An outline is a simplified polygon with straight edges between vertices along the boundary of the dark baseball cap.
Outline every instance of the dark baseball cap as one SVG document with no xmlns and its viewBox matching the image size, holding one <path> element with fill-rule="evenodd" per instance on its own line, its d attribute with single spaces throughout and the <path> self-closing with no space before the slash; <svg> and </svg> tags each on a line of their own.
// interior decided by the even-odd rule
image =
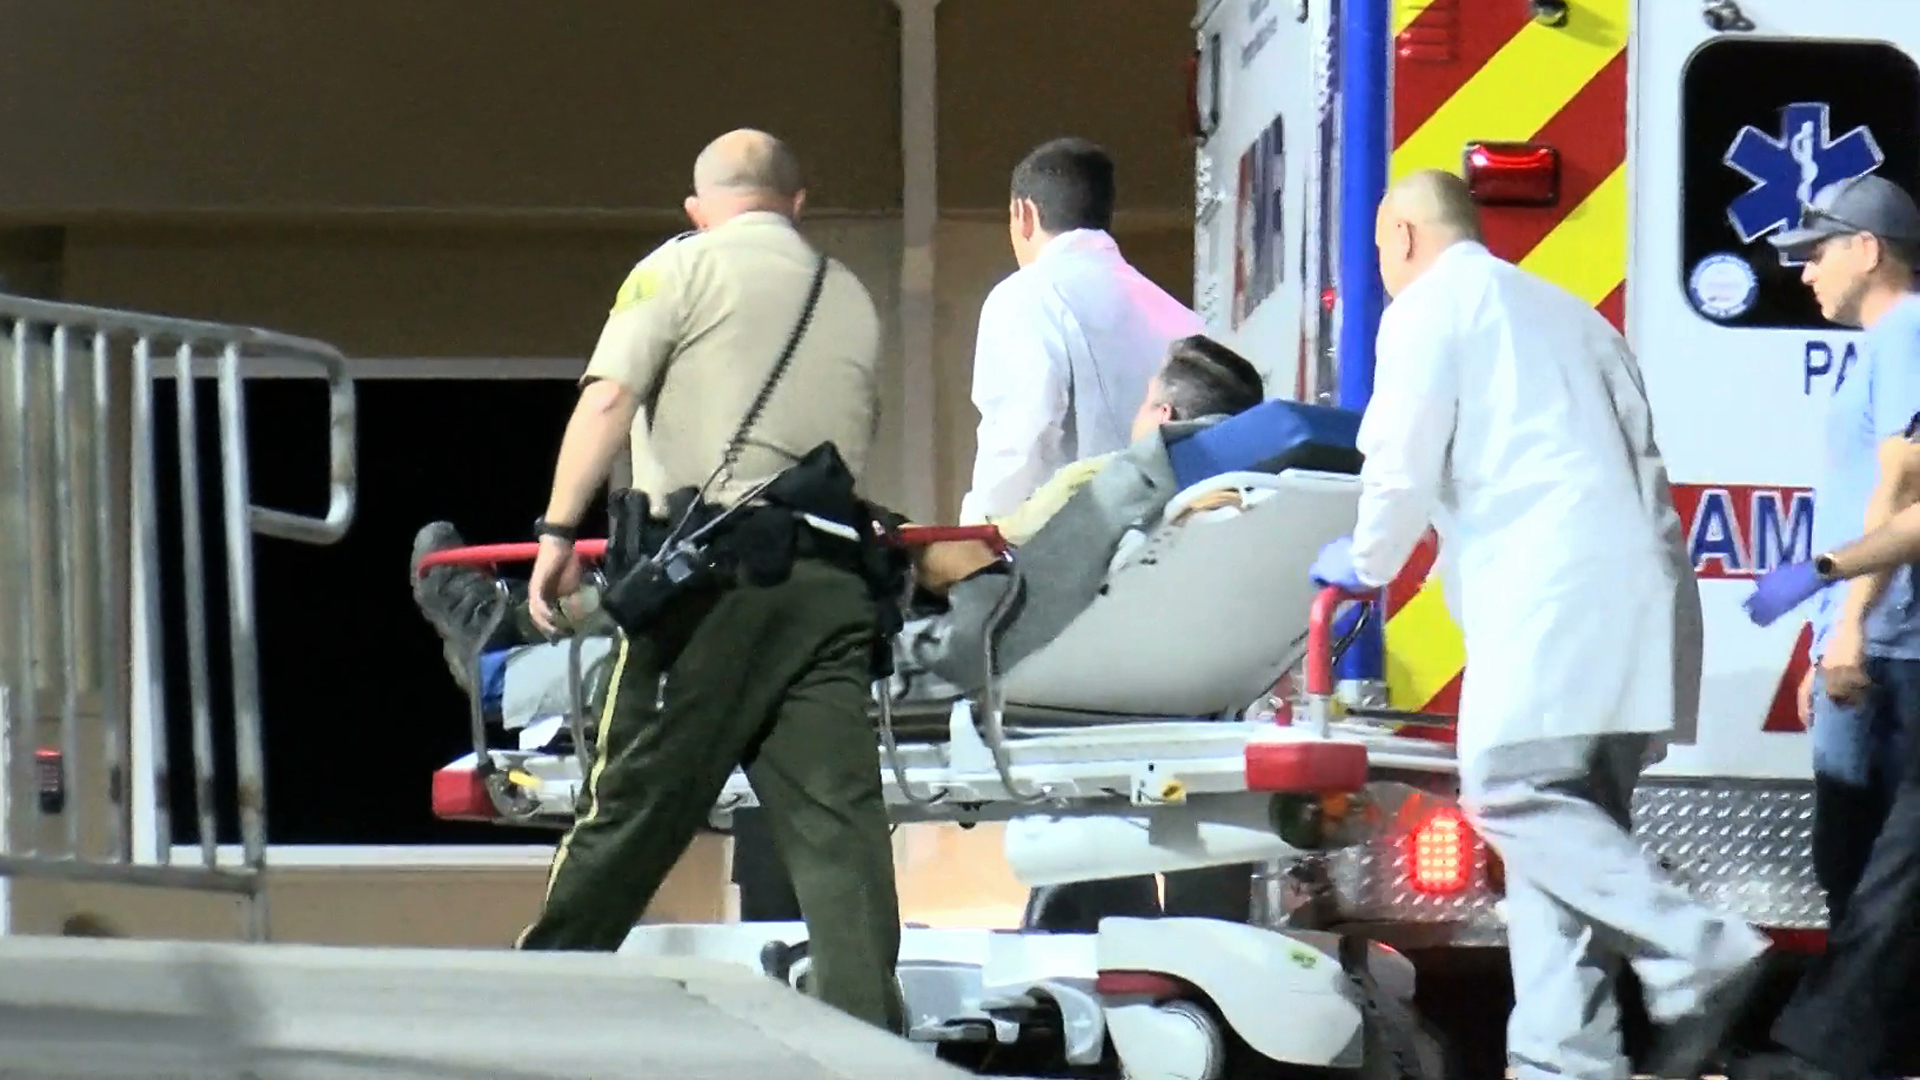
<svg viewBox="0 0 1920 1080">
<path fill-rule="evenodd" d="M 1835 183 L 1822 190 L 1812 202 L 1802 206 L 1798 227 L 1769 237 L 1769 242 L 1789 256 L 1807 258 L 1821 242 L 1834 237 L 1866 233 L 1883 240 L 1920 246 L 1920 208 L 1903 188 L 1882 176 L 1870 174 Z"/>
</svg>

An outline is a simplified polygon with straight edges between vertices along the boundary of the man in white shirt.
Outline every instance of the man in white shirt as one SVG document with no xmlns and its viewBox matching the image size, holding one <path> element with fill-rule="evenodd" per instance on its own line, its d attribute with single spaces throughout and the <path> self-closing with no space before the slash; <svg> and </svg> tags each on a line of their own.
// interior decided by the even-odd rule
<svg viewBox="0 0 1920 1080">
<path fill-rule="evenodd" d="M 1019 269 L 996 286 L 983 304 L 977 334 L 971 397 L 981 417 L 971 487 L 960 508 L 960 521 L 970 525 L 1012 512 L 1061 467 L 1128 446 L 1132 419 L 1173 341 L 1203 332 L 1199 317 L 1125 261 L 1110 233 L 1115 201 L 1114 164 L 1103 149 L 1085 140 L 1069 138 L 1050 141 L 1033 150 L 1014 170 L 1011 183 L 1010 238 Z"/>
<path fill-rule="evenodd" d="M 1624 340 L 1586 301 L 1495 256 L 1482 243 L 1478 211 L 1462 179 L 1429 169 L 1399 180 L 1381 204 L 1375 229 L 1381 275 L 1392 301 L 1378 324 L 1375 382 L 1356 440 L 1365 459 L 1354 535 L 1330 544 L 1312 572 L 1316 581 L 1370 593 L 1395 578 L 1430 524 L 1438 534 L 1450 608 L 1465 640 L 1466 663 L 1457 730 L 1461 807 L 1504 865 L 1506 925 L 1515 996 L 1506 1049 L 1517 1080 L 1618 1080 L 1630 1074 L 1612 989 L 1624 964 L 1638 974 L 1651 1018 L 1666 1027 L 1646 1074 L 1695 1078 L 1751 1003 L 1767 940 L 1743 922 L 1708 907 L 1652 866 L 1633 834 L 1630 809 L 1641 771 L 1676 730 L 1693 728 L 1699 700 L 1700 602 L 1637 360 Z"/>
<path fill-rule="evenodd" d="M 1064 466 L 1127 448 L 1135 420 L 1174 341 L 1203 333 L 1199 316 L 1127 263 L 1110 233 L 1116 196 L 1114 163 L 1102 148 L 1084 139 L 1062 138 L 1040 145 L 1016 166 L 1011 178 L 1010 239 L 1019 269 L 996 286 L 983 305 L 977 332 L 972 398 L 981 417 L 971 486 L 960 507 L 960 523 L 975 524 L 1011 515 Z M 1150 875 L 1063 885 L 1033 892 L 1024 922 L 1043 929 L 1091 931 L 1103 915 L 1155 915 L 1162 909 L 1158 885 Z M 1251 883 L 1247 867 L 1228 867 L 1168 876 L 1170 906 L 1198 915 L 1245 919 Z"/>
</svg>

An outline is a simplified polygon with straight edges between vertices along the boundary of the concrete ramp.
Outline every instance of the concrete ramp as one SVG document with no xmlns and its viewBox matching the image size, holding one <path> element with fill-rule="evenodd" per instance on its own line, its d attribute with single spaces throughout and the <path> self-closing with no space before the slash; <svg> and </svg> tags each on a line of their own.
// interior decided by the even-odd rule
<svg viewBox="0 0 1920 1080">
<path fill-rule="evenodd" d="M 715 962 L 616 955 L 258 945 L 254 946 L 20 937 L 0 939 L 0 1074 L 10 1078 L 340 1078 L 344 1080 L 625 1080 L 959 1080 L 970 1074 L 935 1061 L 927 1051 L 839 1014 L 747 968 Z"/>
</svg>

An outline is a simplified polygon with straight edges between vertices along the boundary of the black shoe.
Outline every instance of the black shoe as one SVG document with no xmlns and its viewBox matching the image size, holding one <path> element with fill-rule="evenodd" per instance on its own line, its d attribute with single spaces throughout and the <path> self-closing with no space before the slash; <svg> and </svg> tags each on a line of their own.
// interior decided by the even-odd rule
<svg viewBox="0 0 1920 1080">
<path fill-rule="evenodd" d="M 1742 967 L 1709 993 L 1702 1008 L 1697 1012 L 1672 1023 L 1660 1034 L 1648 1060 L 1648 1074 L 1670 1080 L 1694 1080 L 1701 1075 L 1704 1067 L 1723 1053 L 1728 1035 L 1748 1014 L 1760 985 L 1766 957 L 1764 953 Z"/>
<path fill-rule="evenodd" d="M 469 694 L 476 693 L 470 668 L 492 631 L 493 614 L 504 601 L 493 578 L 471 567 L 450 565 L 430 567 L 423 574 L 418 567 L 427 555 L 466 546 L 464 540 L 451 523 L 441 521 L 428 524 L 415 535 L 412 556 L 412 592 L 417 606 L 442 639 L 446 661 L 456 683 Z"/>
</svg>

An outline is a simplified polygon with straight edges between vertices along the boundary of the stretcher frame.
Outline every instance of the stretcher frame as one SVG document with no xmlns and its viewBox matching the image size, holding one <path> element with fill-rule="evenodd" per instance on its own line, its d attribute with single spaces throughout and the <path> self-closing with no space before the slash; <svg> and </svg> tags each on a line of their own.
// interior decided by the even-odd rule
<svg viewBox="0 0 1920 1080">
<path fill-rule="evenodd" d="M 947 708 L 948 739 L 938 743 L 901 743 L 896 732 L 896 708 L 886 679 L 875 682 L 875 721 L 881 749 L 885 800 L 896 822 L 999 822 L 1042 811 L 1055 816 L 1111 814 L 1125 807 L 1179 806 L 1191 798 L 1263 792 L 1320 795 L 1361 791 L 1373 770 L 1402 774 L 1451 774 L 1456 770 L 1451 746 L 1402 733 L 1409 727 L 1451 726 L 1452 717 L 1346 706 L 1337 695 L 1334 671 L 1341 645 L 1334 632 L 1335 617 L 1345 604 L 1370 600 L 1332 587 L 1319 592 L 1310 610 L 1304 691 L 1285 722 L 1246 720 L 1116 720 L 1016 735 L 1008 731 L 1003 673 L 997 664 L 1000 633 L 1021 595 L 1018 572 L 988 617 L 984 637 L 986 682 L 976 698 L 963 698 Z M 565 828 L 571 821 L 589 747 L 580 652 L 585 638 L 595 633 L 622 634 L 604 615 L 577 629 L 570 641 L 569 673 L 571 753 L 489 747 L 479 679 L 481 648 L 506 616 L 510 600 L 506 583 L 499 581 L 499 596 L 468 664 L 472 751 L 435 773 L 435 809 L 442 818 Z M 1018 557 L 992 526 L 902 526 L 888 540 L 908 549 L 957 540 L 984 543 L 1011 571 Z M 417 573 L 438 566 L 490 567 L 535 559 L 538 542 L 470 546 L 433 553 L 421 561 Z M 759 804 L 743 773 L 736 769 L 713 808 L 714 823 Z M 604 559 L 605 540 L 577 542 L 574 552 L 586 562 Z M 604 591 L 605 579 L 596 567 L 588 579 Z"/>
<path fill-rule="evenodd" d="M 1417 806 L 1423 779 L 1454 771 L 1451 748 L 1379 725 L 1436 718 L 1347 710 L 1335 693 L 1336 615 L 1354 597 L 1329 588 L 1310 603 L 1303 699 L 1283 722 L 1114 720 L 1031 735 L 1009 730 L 994 646 L 1011 602 L 998 604 L 986 628 L 986 687 L 949 708 L 947 743 L 903 744 L 895 737 L 891 679 L 876 682 L 884 796 L 896 823 L 1009 821 L 1009 861 L 1023 881 L 1035 870 L 1053 884 L 1082 879 L 1071 858 L 1050 857 L 1062 847 L 1087 851 L 1079 826 L 1151 836 L 1146 821 L 1211 832 L 1196 844 L 1147 842 L 1159 870 L 1278 859 L 1288 864 L 1300 913 L 1247 925 L 1203 919 L 1103 919 L 1093 934 L 905 931 L 900 969 L 903 989 L 917 1016 L 910 1037 L 918 1043 L 983 1042 L 1002 1047 L 1028 1046 L 1027 1017 L 1054 1003 L 1059 1030 L 1070 1032 L 1060 1064 L 1092 1068 L 1111 1054 L 1131 1076 L 1187 1076 L 1210 1044 L 1223 1055 L 1231 1032 L 1269 1061 L 1348 1069 L 1383 1080 L 1442 1080 L 1445 1051 L 1420 1025 L 1412 1007 L 1413 969 L 1403 956 L 1367 937 L 1326 932 L 1327 854 L 1391 831 Z M 587 751 L 579 660 L 583 628 L 576 628 L 570 667 L 572 754 L 488 749 L 475 652 L 472 660 L 475 751 L 435 774 L 435 813 L 464 798 L 475 820 L 569 823 Z M 805 925 L 636 926 L 621 949 L 635 954 L 731 958 L 791 984 L 789 937 L 806 938 Z M 908 546 L 954 539 L 987 542 L 1008 565 L 1017 558 L 990 528 L 904 529 L 895 541 Z M 422 565 L 488 564 L 534 557 L 536 543 L 439 552 Z M 714 818 L 758 804 L 744 775 L 736 769 L 715 804 Z M 1303 840 L 1281 821 L 1286 808 L 1309 806 L 1328 827 Z M 1270 1023 L 1276 998 L 1314 1018 L 1298 1028 Z M 1025 817 L 1043 837 L 1017 861 L 1012 837 Z M 1102 857 L 1104 877 L 1140 851 Z M 578 545 L 584 557 L 603 558 L 604 542 Z M 503 585 L 488 635 L 507 610 Z"/>
</svg>

